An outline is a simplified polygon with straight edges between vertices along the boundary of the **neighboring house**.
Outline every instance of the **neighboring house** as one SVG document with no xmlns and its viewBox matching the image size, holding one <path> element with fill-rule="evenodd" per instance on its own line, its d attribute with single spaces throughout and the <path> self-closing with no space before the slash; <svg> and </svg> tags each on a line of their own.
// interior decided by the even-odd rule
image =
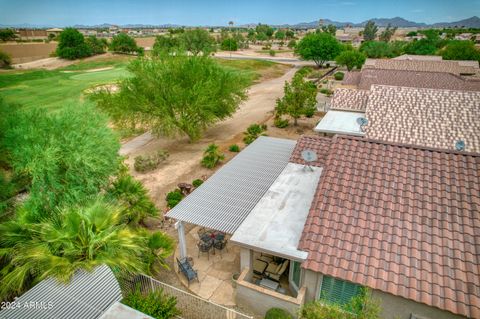
<svg viewBox="0 0 480 319">
<path fill-rule="evenodd" d="M 169 212 L 166 217 L 207 227 L 232 234 L 231 241 L 241 247 L 240 258 L 241 273 L 236 284 L 236 301 L 239 306 L 247 307 L 260 314 L 272 307 L 286 308 L 293 313 L 306 302 L 313 300 L 332 301 L 342 303 L 359 293 L 361 287 L 369 287 L 382 306 L 382 318 L 389 319 L 427 318 L 432 319 L 463 318 L 480 318 L 480 244 L 476 239 L 480 229 L 480 155 L 383 142 L 357 137 L 337 136 L 333 138 L 306 136 L 296 141 L 265 137 L 257 139 Z M 316 153 L 316 159 L 305 163 L 302 153 L 305 149 Z"/>
<path fill-rule="evenodd" d="M 120 286 L 113 273 L 107 265 L 101 265 L 89 272 L 82 270 L 77 271 L 68 284 L 60 283 L 55 278 L 50 278 L 43 280 L 15 300 L 11 305 L 15 305 L 15 307 L 5 309 L 0 311 L 0 319 L 22 319 L 26 318 L 33 319 L 73 318 L 92 319 L 108 319 L 112 318 L 121 319 L 146 319 L 151 317 L 137 311 L 119 303 L 122 299 L 122 294 Z"/>
<path fill-rule="evenodd" d="M 464 61 L 446 60 L 430 60 L 408 59 L 399 60 L 391 59 L 367 59 L 362 69 L 372 68 L 377 69 L 387 69 L 394 70 L 413 71 L 436 72 L 442 72 L 451 73 L 457 75 L 478 75 L 479 71 L 479 66 L 478 61 L 469 61 L 472 63 L 466 65 Z"/>
<path fill-rule="evenodd" d="M 64 29 L 58 28 L 50 28 L 52 29 L 48 29 L 46 30 L 48 37 L 51 34 L 53 34 L 55 37 L 59 35 L 63 30 Z"/>
<path fill-rule="evenodd" d="M 29 40 L 42 39 L 46 39 L 48 35 L 46 31 L 47 30 L 33 29 L 20 29 L 18 30 L 17 31 L 17 36 L 22 40 Z"/>
<path fill-rule="evenodd" d="M 456 41 L 457 40 L 466 40 L 464 41 L 469 40 L 467 41 L 471 40 L 474 35 L 471 33 L 463 33 L 459 34 L 454 37 Z"/>
<path fill-rule="evenodd" d="M 404 54 L 399 56 L 391 59 L 396 60 L 409 60 L 428 61 L 441 61 L 443 60 L 442 56 L 430 55 L 414 55 Z"/>
</svg>

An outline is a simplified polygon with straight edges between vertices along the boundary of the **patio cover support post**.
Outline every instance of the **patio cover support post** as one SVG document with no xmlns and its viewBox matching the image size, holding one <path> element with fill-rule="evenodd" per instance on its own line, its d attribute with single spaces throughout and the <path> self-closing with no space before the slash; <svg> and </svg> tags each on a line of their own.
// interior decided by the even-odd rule
<svg viewBox="0 0 480 319">
<path fill-rule="evenodd" d="M 182 259 L 187 257 L 186 246 L 186 241 L 184 227 L 183 223 L 180 221 L 179 221 L 175 223 L 175 227 L 177 230 L 179 239 L 180 257 Z"/>
</svg>

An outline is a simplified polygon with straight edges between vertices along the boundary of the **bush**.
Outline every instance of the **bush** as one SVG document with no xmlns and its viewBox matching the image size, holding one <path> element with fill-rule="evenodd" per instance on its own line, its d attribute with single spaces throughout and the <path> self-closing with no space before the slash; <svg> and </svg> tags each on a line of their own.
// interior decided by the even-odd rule
<svg viewBox="0 0 480 319">
<path fill-rule="evenodd" d="M 315 114 L 315 113 L 317 110 L 315 106 L 314 107 L 308 108 L 305 110 L 305 116 L 308 118 L 312 118 Z"/>
<path fill-rule="evenodd" d="M 267 312 L 264 319 L 293 319 L 293 316 L 287 311 L 283 309 L 279 308 L 272 308 L 267 311 Z"/>
<path fill-rule="evenodd" d="M 138 53 L 140 56 L 142 52 L 143 54 L 143 48 L 139 48 L 136 43 L 134 39 L 126 34 L 127 33 L 119 33 L 119 34 L 113 37 L 111 42 L 110 45 L 110 50 L 115 52 L 124 53 L 130 53 L 128 54 Z"/>
<path fill-rule="evenodd" d="M 266 135 L 263 133 L 267 130 L 267 126 L 265 124 L 261 125 L 257 124 L 253 124 L 248 127 L 246 132 L 244 132 L 244 136 L 245 135 L 243 140 L 246 145 L 250 144 L 255 140 L 261 135 Z"/>
<path fill-rule="evenodd" d="M 143 173 L 154 170 L 155 169 L 159 166 L 159 164 L 167 159 L 169 155 L 167 151 L 163 150 L 159 150 L 156 154 L 150 155 L 140 155 L 135 157 L 134 161 L 134 167 L 137 172 L 141 172 Z"/>
<path fill-rule="evenodd" d="M 325 88 L 321 88 L 323 89 L 320 89 L 320 93 L 324 94 L 328 96 L 331 96 L 333 93 L 333 91 L 329 89 Z"/>
<path fill-rule="evenodd" d="M 143 221 L 144 218 L 148 216 L 157 216 L 158 211 L 151 199 L 149 197 L 147 191 L 142 184 L 142 183 L 136 180 L 126 172 L 120 174 L 116 180 L 112 184 L 107 191 L 107 194 L 115 200 L 119 202 L 124 208 L 124 214 L 127 223 L 137 224 Z"/>
<path fill-rule="evenodd" d="M 168 193 L 166 197 L 167 205 L 167 207 L 172 208 L 176 206 L 183 198 L 184 196 L 180 190 L 181 189 L 177 189 L 173 191 Z"/>
<path fill-rule="evenodd" d="M 236 144 L 231 145 L 229 147 L 229 151 L 234 152 L 238 152 L 240 151 L 240 147 Z"/>
<path fill-rule="evenodd" d="M 332 304 L 325 304 L 318 302 L 311 302 L 306 304 L 301 308 L 299 317 L 303 319 L 329 319 L 333 318 L 338 319 L 356 319 L 355 315 L 347 312 L 338 305 Z"/>
<path fill-rule="evenodd" d="M 85 39 L 85 42 L 90 49 L 93 55 L 94 54 L 100 54 L 105 53 L 105 48 L 107 47 L 107 43 L 106 39 L 98 39 L 98 38 L 94 36 L 90 36 Z"/>
<path fill-rule="evenodd" d="M 271 56 L 275 56 L 275 54 L 276 54 L 274 50 L 270 49 L 269 51 L 269 55 Z"/>
<path fill-rule="evenodd" d="M 342 72 L 336 72 L 334 75 L 335 80 L 340 81 L 344 79 L 344 73 Z"/>
<path fill-rule="evenodd" d="M 280 117 L 275 117 L 274 122 L 274 126 L 278 128 L 284 128 L 288 126 L 289 122 L 287 119 L 283 119 Z"/>
<path fill-rule="evenodd" d="M 176 307 L 177 301 L 175 297 L 166 295 L 163 290 L 159 290 L 149 293 L 145 295 L 141 293 L 139 287 L 133 292 L 129 293 L 122 301 L 122 303 L 141 312 L 158 319 L 166 319 L 173 318 L 181 314 L 178 308 Z"/>
<path fill-rule="evenodd" d="M 201 179 L 196 179 L 192 181 L 192 185 L 196 188 L 203 184 L 204 181 Z"/>
<path fill-rule="evenodd" d="M 2 51 L 0 51 L 0 68 L 9 68 L 11 64 L 12 60 L 10 55 Z"/>
<path fill-rule="evenodd" d="M 204 153 L 204 156 L 201 162 L 202 166 L 211 169 L 218 165 L 223 159 L 224 161 L 224 154 L 220 153 L 217 145 L 215 144 L 210 144 L 207 148 Z"/>
<path fill-rule="evenodd" d="M 226 38 L 228 39 L 224 39 L 221 44 L 221 49 L 225 51 L 237 51 L 238 49 L 238 43 L 235 39 L 231 38 Z"/>
<path fill-rule="evenodd" d="M 287 45 L 287 47 L 291 49 L 295 48 L 297 43 L 295 39 L 293 39 L 289 41 Z"/>
</svg>

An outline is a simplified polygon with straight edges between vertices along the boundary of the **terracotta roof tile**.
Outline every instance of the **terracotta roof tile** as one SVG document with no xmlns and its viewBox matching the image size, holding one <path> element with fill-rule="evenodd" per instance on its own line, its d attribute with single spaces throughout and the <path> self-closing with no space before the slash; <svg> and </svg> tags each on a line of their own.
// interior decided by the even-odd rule
<svg viewBox="0 0 480 319">
<path fill-rule="evenodd" d="M 449 151 L 382 142 L 354 137 L 336 136 L 326 149 L 324 139 L 309 140 L 309 148 L 327 150 L 328 155 L 322 164 L 324 168 L 298 248 L 310 252 L 302 267 L 350 281 L 468 317 L 480 319 L 480 243 L 477 239 L 480 234 L 480 154 Z M 320 143 L 316 148 L 314 142 Z"/>
<path fill-rule="evenodd" d="M 352 89 L 342 88 L 337 88 L 334 92 L 333 96 L 330 102 L 330 109 L 337 110 L 360 111 L 365 111 L 367 104 L 368 98 L 370 93 L 369 91 Z"/>
<path fill-rule="evenodd" d="M 478 73 L 478 63 L 475 68 L 473 65 L 466 64 L 462 61 L 448 60 L 435 61 L 427 60 L 406 60 L 384 59 L 367 59 L 364 65 L 363 69 L 369 68 L 398 70 L 415 71 L 438 72 L 444 72 L 459 75 L 465 74 L 474 75 Z"/>
<path fill-rule="evenodd" d="M 360 71 L 347 72 L 342 84 L 355 86 L 359 89 L 364 90 L 370 90 L 371 86 L 375 84 L 394 86 L 398 86 L 424 88 L 459 90 L 480 91 L 480 79 L 468 79 L 454 74 L 442 72 L 429 72 L 401 70 L 367 68 Z"/>
<path fill-rule="evenodd" d="M 329 151 L 332 139 L 331 138 L 315 136 L 302 136 L 297 142 L 296 146 L 293 151 L 289 162 L 305 165 L 306 164 L 301 155 L 301 152 L 306 149 L 309 149 L 315 151 L 317 155 L 317 160 L 308 164 L 314 166 L 323 167 L 324 164 Z"/>
<path fill-rule="evenodd" d="M 465 143 L 465 150 L 471 152 L 480 152 L 480 91 L 458 91 L 373 85 L 371 89 L 366 109 L 366 116 L 368 123 L 365 129 L 365 137 L 371 139 L 445 149 L 454 149 L 457 141 L 462 139 Z"/>
</svg>

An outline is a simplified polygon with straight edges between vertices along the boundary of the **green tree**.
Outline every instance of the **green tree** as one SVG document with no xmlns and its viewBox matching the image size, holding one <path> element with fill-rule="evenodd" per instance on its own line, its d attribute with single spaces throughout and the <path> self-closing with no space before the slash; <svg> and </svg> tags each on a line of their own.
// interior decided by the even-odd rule
<svg viewBox="0 0 480 319">
<path fill-rule="evenodd" d="M 0 51 L 0 68 L 6 68 L 10 67 L 12 60 L 10 55 L 2 51 Z"/>
<path fill-rule="evenodd" d="M 378 31 L 378 28 L 373 20 L 369 20 L 366 24 L 363 31 L 364 40 L 367 41 L 371 41 L 375 40 L 377 31 Z"/>
<path fill-rule="evenodd" d="M 62 58 L 71 60 L 85 57 L 90 56 L 92 52 L 88 45 L 85 42 L 84 36 L 77 30 L 73 28 L 67 28 L 59 34 L 59 42 L 56 51 L 56 55 Z"/>
<path fill-rule="evenodd" d="M 224 160 L 225 158 L 224 154 L 219 151 L 218 145 L 214 144 L 210 144 L 205 150 L 204 152 L 204 156 L 201 162 L 202 166 L 206 167 L 207 168 L 212 169 L 217 166 L 220 162 Z"/>
<path fill-rule="evenodd" d="M 117 271 L 126 271 L 136 273 L 148 273 L 151 265 L 149 261 L 152 255 L 164 256 L 172 253 L 172 241 L 163 235 L 160 249 L 155 252 L 150 247 L 159 246 L 159 242 L 151 243 L 151 235 L 142 230 L 133 230 L 123 223 L 122 209 L 99 200 L 83 206 L 76 206 L 62 209 L 55 214 L 36 223 L 32 223 L 24 216 L 29 214 L 24 211 L 18 211 L 15 219 L 0 224 L 0 246 L 1 272 L 3 276 L 0 288 L 0 297 L 4 298 L 13 294 L 20 294 L 32 284 L 49 277 L 53 277 L 63 282 L 68 282 L 77 269 L 91 270 L 98 265 L 105 264 Z"/>
<path fill-rule="evenodd" d="M 475 60 L 480 61 L 480 52 L 475 46 L 473 42 L 469 41 L 451 41 L 440 53 L 444 60 Z"/>
<path fill-rule="evenodd" d="M 275 39 L 280 40 L 284 40 L 286 37 L 285 31 L 283 30 L 277 30 L 275 34 Z"/>
<path fill-rule="evenodd" d="M 263 33 L 264 34 L 270 39 L 273 35 L 274 33 L 274 29 L 268 25 L 266 24 L 258 24 L 256 27 L 255 32 L 256 30 L 257 34 Z"/>
<path fill-rule="evenodd" d="M 229 70 L 221 66 L 211 58 L 205 57 L 196 57 L 177 56 L 161 59 L 139 59 L 132 61 L 128 68 L 132 76 L 120 82 L 120 93 L 114 93 L 103 91 L 99 92 L 92 97 L 98 101 L 99 107 L 106 111 L 119 126 L 132 126 L 140 124 L 144 127 L 151 129 L 153 133 L 166 136 L 173 136 L 179 134 L 186 134 L 193 141 L 197 140 L 205 129 L 218 121 L 230 116 L 236 111 L 240 102 L 246 98 L 245 90 L 251 80 L 244 74 Z"/>
<path fill-rule="evenodd" d="M 288 48 L 293 49 L 296 47 L 297 41 L 295 39 L 291 39 L 288 43 L 287 46 Z"/>
<path fill-rule="evenodd" d="M 287 31 L 286 29 L 285 35 L 286 33 L 286 38 L 289 39 L 290 39 L 294 38 L 295 34 L 293 30 L 288 29 Z"/>
<path fill-rule="evenodd" d="M 143 48 L 138 47 L 134 39 L 127 34 L 122 32 L 112 38 L 110 45 L 110 50 L 114 52 L 121 53 L 125 53 L 130 54 L 134 53 L 143 54 Z"/>
<path fill-rule="evenodd" d="M 14 40 L 16 37 L 14 30 L 8 28 L 6 29 L 0 29 L 0 41 L 4 41 L 4 42 L 12 40 Z"/>
<path fill-rule="evenodd" d="M 194 29 L 192 30 L 187 30 L 180 36 L 180 40 L 184 48 L 193 55 L 196 56 L 201 53 L 205 56 L 209 55 L 210 53 L 215 51 L 214 40 L 206 30 L 200 29 Z"/>
<path fill-rule="evenodd" d="M 341 51 L 341 47 L 339 43 L 331 34 L 327 33 L 312 33 L 306 35 L 303 39 L 298 42 L 295 49 L 295 53 L 305 60 L 312 60 L 320 67 L 327 61 L 334 60 Z"/>
<path fill-rule="evenodd" d="M 94 36 L 90 36 L 85 39 L 85 42 L 90 49 L 93 55 L 94 54 L 100 54 L 105 53 L 105 49 L 106 49 L 108 45 L 106 39 L 102 38 L 103 39 L 98 39 L 98 38 Z"/>
<path fill-rule="evenodd" d="M 232 38 L 226 38 L 228 39 L 224 39 L 221 44 L 221 50 L 228 51 L 237 51 L 238 49 L 238 44 L 236 40 Z"/>
<path fill-rule="evenodd" d="M 259 33 L 257 33 L 255 37 L 257 41 L 261 41 L 262 42 L 268 40 L 268 36 L 265 33 L 261 32 Z"/>
<path fill-rule="evenodd" d="M 409 37 L 417 36 L 418 33 L 415 31 L 411 31 L 407 33 L 406 36 Z"/>
<path fill-rule="evenodd" d="M 320 27 L 321 32 L 328 33 L 332 35 L 333 36 L 335 36 L 337 29 L 335 25 L 331 24 L 330 24 L 326 26 L 324 25 Z"/>
<path fill-rule="evenodd" d="M 175 37 L 171 35 L 165 36 L 161 35 L 156 37 L 152 52 L 153 55 L 158 56 L 166 54 L 170 54 L 184 50 L 185 50 L 182 46 L 180 41 L 179 38 Z"/>
<path fill-rule="evenodd" d="M 433 55 L 437 52 L 437 48 L 434 41 L 426 39 L 419 39 L 421 40 L 413 41 L 406 45 L 404 49 L 406 54 L 423 55 Z"/>
<path fill-rule="evenodd" d="M 365 54 L 361 52 L 354 50 L 346 50 L 342 52 L 336 57 L 336 63 L 339 65 L 346 66 L 348 71 L 350 71 L 355 67 L 359 70 L 365 62 L 366 58 Z"/>
<path fill-rule="evenodd" d="M 15 174 L 27 176 L 30 182 L 28 186 L 29 196 L 25 203 L 36 217 L 40 219 L 49 214 L 59 205 L 74 204 L 80 202 L 86 198 L 98 194 L 109 182 L 109 178 L 117 172 L 119 159 L 118 155 L 119 145 L 117 137 L 108 126 L 108 119 L 92 107 L 85 105 L 81 107 L 69 106 L 55 113 L 45 113 L 45 111 L 28 109 L 12 112 L 6 119 L 6 127 L 0 142 L 0 149 L 6 154 L 8 162 L 11 166 Z"/>
<path fill-rule="evenodd" d="M 371 58 L 376 58 L 391 57 L 392 55 L 391 49 L 388 43 L 381 41 L 370 41 L 362 43 L 362 44 L 359 49 L 362 52 L 368 57 Z"/>
<path fill-rule="evenodd" d="M 380 34 L 379 38 L 381 41 L 388 42 L 390 41 L 392 37 L 395 33 L 397 29 L 397 27 L 392 27 L 390 26 L 392 25 L 388 24 L 385 30 Z"/>
<path fill-rule="evenodd" d="M 277 99 L 276 104 L 276 115 L 279 116 L 286 114 L 294 119 L 294 126 L 298 125 L 297 121 L 301 116 L 305 116 L 315 110 L 317 89 L 315 84 L 309 81 L 304 81 L 304 75 L 300 72 L 294 76 L 291 83 L 285 82 L 284 89 L 284 97 L 281 99 Z"/>
</svg>

